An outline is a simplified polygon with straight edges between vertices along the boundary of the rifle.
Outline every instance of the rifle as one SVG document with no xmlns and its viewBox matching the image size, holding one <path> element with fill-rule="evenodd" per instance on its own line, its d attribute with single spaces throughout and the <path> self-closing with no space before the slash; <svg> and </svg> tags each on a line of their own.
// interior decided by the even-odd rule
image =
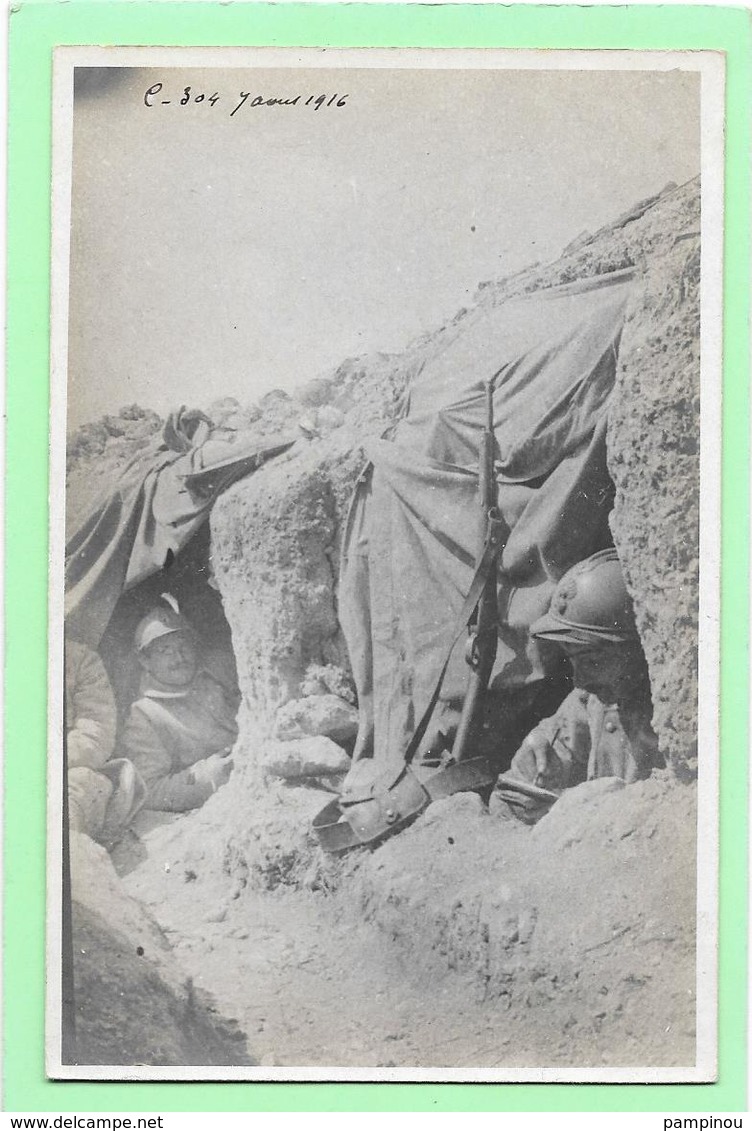
<svg viewBox="0 0 752 1131">
<path fill-rule="evenodd" d="M 474 755 L 482 722 L 483 699 L 497 654 L 499 622 L 497 588 L 498 570 L 497 553 L 492 555 L 489 571 L 480 596 L 466 645 L 465 658 L 470 668 L 468 683 L 457 731 L 452 750 L 452 761 L 458 763 Z M 498 509 L 498 496 L 495 472 L 495 443 L 493 398 L 498 371 L 485 386 L 485 425 L 479 446 L 479 497 L 480 507 L 476 566 L 480 566 L 484 558 L 497 544 L 502 535 L 503 520 Z"/>
<path fill-rule="evenodd" d="M 483 699 L 495 661 L 498 643 L 497 559 L 503 547 L 508 530 L 498 509 L 494 458 L 495 448 L 493 393 L 500 369 L 486 385 L 486 422 L 479 449 L 479 488 L 480 510 L 477 559 L 474 576 L 458 618 L 459 623 L 429 701 L 405 751 L 403 768 L 379 789 L 369 788 L 362 796 L 336 799 L 323 808 L 313 820 L 313 830 L 326 851 L 338 854 L 357 846 L 371 845 L 400 830 L 416 818 L 431 801 L 442 799 L 456 792 L 490 790 L 497 776 L 485 758 L 476 756 L 474 748 L 482 725 Z M 428 778 L 418 777 L 410 767 L 425 737 L 455 647 L 466 625 L 471 626 L 465 653 L 471 672 L 451 756 L 442 760 L 443 767 Z"/>
</svg>

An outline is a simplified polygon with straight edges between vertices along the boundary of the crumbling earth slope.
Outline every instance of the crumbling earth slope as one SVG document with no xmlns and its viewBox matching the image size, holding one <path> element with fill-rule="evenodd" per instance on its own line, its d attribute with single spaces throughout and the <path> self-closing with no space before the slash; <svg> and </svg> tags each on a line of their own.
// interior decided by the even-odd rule
<svg viewBox="0 0 752 1131">
<path fill-rule="evenodd" d="M 77 1064 L 178 1066 L 183 1065 L 251 1065 L 255 1063 L 232 1013 L 221 1015 L 210 992 L 194 983 L 189 971 L 181 966 L 162 928 L 141 902 L 128 896 L 107 852 L 85 834 L 71 833 L 73 1009 L 72 1045 L 65 1048 Z"/>
<path fill-rule="evenodd" d="M 77 1063 L 83 1064 L 132 1066 L 142 1064 L 165 1067 L 185 1065 L 250 1065 L 254 1063 L 246 1051 L 245 1038 L 238 1028 L 217 1016 L 216 1007 L 207 1005 L 207 993 L 197 994 L 191 978 L 187 976 L 181 991 L 176 991 L 158 973 L 141 947 L 135 947 L 129 937 L 114 933 L 101 914 L 74 902 L 73 909 L 76 1037 L 75 1054 Z"/>
</svg>

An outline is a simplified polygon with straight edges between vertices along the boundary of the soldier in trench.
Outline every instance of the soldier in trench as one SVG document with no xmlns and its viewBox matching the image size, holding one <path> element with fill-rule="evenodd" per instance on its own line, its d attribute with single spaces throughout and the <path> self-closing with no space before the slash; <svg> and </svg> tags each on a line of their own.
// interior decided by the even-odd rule
<svg viewBox="0 0 752 1131">
<path fill-rule="evenodd" d="M 634 620 L 634 614 L 615 549 L 602 550 L 571 568 L 559 581 L 548 612 L 530 627 L 533 637 L 559 645 L 571 662 L 575 687 L 552 717 L 543 720 L 528 734 L 513 759 L 508 776 L 555 792 L 597 777 L 616 776 L 629 783 L 649 776 L 653 768 L 664 765 L 651 724 L 652 708 L 647 667 Z M 515 814 L 529 821 L 537 820 L 548 808 L 517 796 L 514 806 Z M 502 789 L 501 794 L 509 802 L 513 798 Z"/>
<path fill-rule="evenodd" d="M 182 812 L 198 808 L 229 779 L 233 765 L 230 755 L 238 732 L 236 723 L 237 697 L 207 666 L 206 650 L 190 624 L 181 614 L 166 604 L 152 609 L 138 624 L 134 640 L 135 653 L 142 670 L 141 693 L 130 709 L 121 741 L 123 751 L 138 769 L 147 787 L 144 809 L 173 812 Z"/>
<path fill-rule="evenodd" d="M 132 763 L 125 758 L 113 758 L 116 742 L 116 705 L 108 675 L 99 654 L 84 643 L 66 635 L 65 660 L 66 747 L 69 820 L 71 831 L 83 833 L 109 848 L 118 840 L 142 805 L 146 792 L 144 784 Z"/>
</svg>

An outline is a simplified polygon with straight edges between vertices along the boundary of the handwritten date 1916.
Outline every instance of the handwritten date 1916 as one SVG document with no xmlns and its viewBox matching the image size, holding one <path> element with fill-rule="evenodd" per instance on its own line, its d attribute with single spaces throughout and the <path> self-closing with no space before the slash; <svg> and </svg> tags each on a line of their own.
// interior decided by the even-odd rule
<svg viewBox="0 0 752 1131">
<path fill-rule="evenodd" d="M 229 117 L 233 117 L 239 111 L 245 108 L 298 106 L 316 111 L 322 108 L 336 107 L 341 108 L 347 104 L 348 95 L 336 93 L 332 95 L 325 94 L 313 95 L 298 94 L 293 97 L 283 98 L 258 94 L 252 96 L 250 92 L 239 92 L 238 96 L 228 98 L 216 92 L 210 93 L 195 90 L 190 86 L 186 86 L 179 93 L 179 97 L 161 97 L 166 93 L 163 82 L 157 82 L 146 90 L 143 100 L 145 106 L 150 107 L 157 105 L 178 105 L 182 106 L 203 104 L 213 107 L 220 102 L 231 108 Z"/>
</svg>

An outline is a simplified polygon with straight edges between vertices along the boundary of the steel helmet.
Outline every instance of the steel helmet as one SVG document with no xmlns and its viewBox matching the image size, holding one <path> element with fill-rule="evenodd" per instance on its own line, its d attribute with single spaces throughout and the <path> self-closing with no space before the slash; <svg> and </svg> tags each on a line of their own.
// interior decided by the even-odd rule
<svg viewBox="0 0 752 1131">
<path fill-rule="evenodd" d="M 161 637 L 180 631 L 193 631 L 192 626 L 183 616 L 169 605 L 154 606 L 139 622 L 134 635 L 134 646 L 136 651 L 140 652 L 147 648 L 152 642 Z"/>
<path fill-rule="evenodd" d="M 619 643 L 638 639 L 632 603 L 627 590 L 616 550 L 611 548 L 599 552 L 571 567 L 557 584 L 548 613 L 533 623 L 530 629 L 531 635 L 564 644 L 582 644 Z"/>
</svg>

